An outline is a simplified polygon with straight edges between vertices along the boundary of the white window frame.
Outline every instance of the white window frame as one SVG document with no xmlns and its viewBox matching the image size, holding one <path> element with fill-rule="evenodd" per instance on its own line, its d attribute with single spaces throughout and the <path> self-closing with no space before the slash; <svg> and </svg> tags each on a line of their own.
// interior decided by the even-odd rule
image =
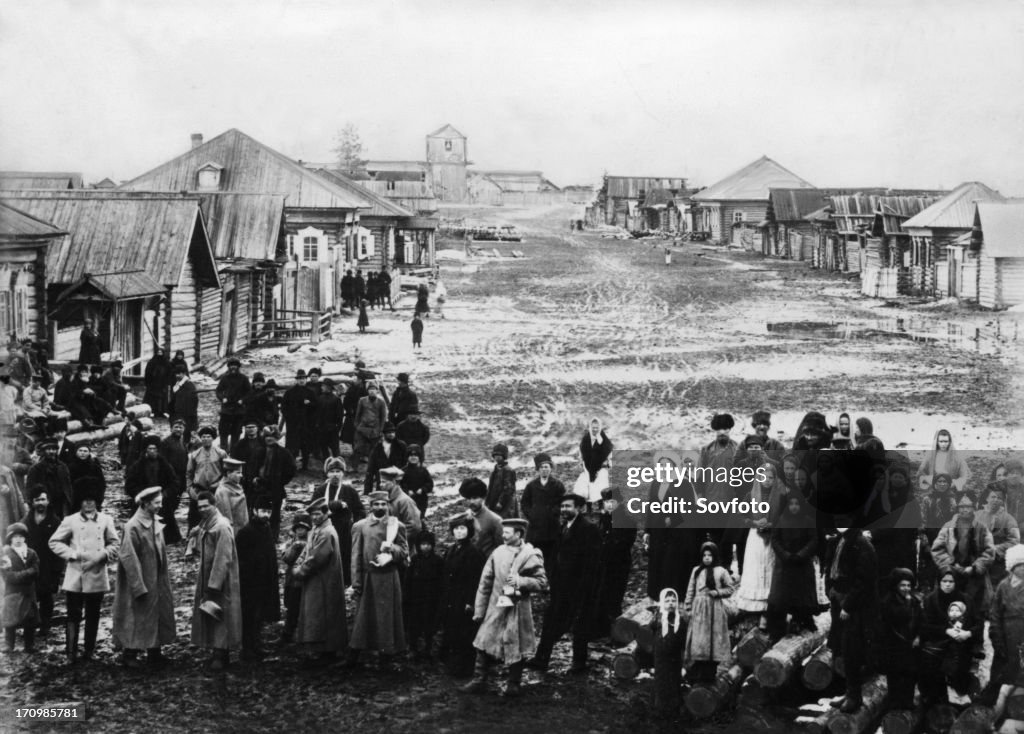
<svg viewBox="0 0 1024 734">
<path fill-rule="evenodd" d="M 745 217 L 745 213 L 741 211 L 734 211 L 733 216 L 733 224 L 739 224 L 744 223 L 746 219 Z"/>
<path fill-rule="evenodd" d="M 28 336 L 29 324 L 28 289 L 24 287 L 19 287 L 14 290 L 13 311 L 14 331 L 21 337 Z"/>
</svg>

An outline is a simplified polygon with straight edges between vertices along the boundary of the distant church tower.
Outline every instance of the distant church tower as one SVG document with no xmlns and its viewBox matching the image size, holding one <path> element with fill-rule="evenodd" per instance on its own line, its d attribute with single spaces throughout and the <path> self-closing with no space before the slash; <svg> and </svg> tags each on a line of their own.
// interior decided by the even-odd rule
<svg viewBox="0 0 1024 734">
<path fill-rule="evenodd" d="M 467 168 L 468 162 L 466 137 L 449 124 L 426 136 L 426 159 L 430 172 L 430 180 L 435 195 L 439 200 L 449 202 L 461 202 L 467 200 Z"/>
</svg>

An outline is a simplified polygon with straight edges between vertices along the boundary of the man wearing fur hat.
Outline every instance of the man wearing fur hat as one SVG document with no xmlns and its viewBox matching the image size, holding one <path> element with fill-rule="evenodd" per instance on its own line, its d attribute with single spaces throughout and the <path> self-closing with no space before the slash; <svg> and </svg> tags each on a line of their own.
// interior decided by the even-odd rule
<svg viewBox="0 0 1024 734">
<path fill-rule="evenodd" d="M 533 458 L 538 475 L 525 486 L 521 502 L 522 514 L 529 523 L 528 542 L 542 552 L 548 577 L 553 578 L 556 566 L 555 548 L 560 534 L 560 505 L 566 489 L 563 483 L 552 475 L 553 463 L 549 453 L 539 453 Z"/>
<path fill-rule="evenodd" d="M 387 407 L 384 400 L 379 395 L 378 388 L 375 382 L 366 382 L 366 396 L 360 399 L 355 411 L 352 462 L 352 469 L 358 469 L 363 460 L 367 458 L 373 448 L 381 438 L 387 419 Z M 367 473 L 369 478 L 369 466 Z"/>
<path fill-rule="evenodd" d="M 367 494 L 380 487 L 380 472 L 384 469 L 392 467 L 399 468 L 404 467 L 407 461 L 408 450 L 406 444 L 396 439 L 396 429 L 392 423 L 388 422 L 383 425 L 381 438 L 372 449 L 369 456 L 364 483 L 364 493 Z"/>
<path fill-rule="evenodd" d="M 246 409 L 245 402 L 246 396 L 251 392 L 252 388 L 248 377 L 241 373 L 241 364 L 239 359 L 231 356 L 226 363 L 227 371 L 219 380 L 215 391 L 220 407 L 219 429 L 220 437 L 220 448 L 226 452 L 241 434 Z"/>
<path fill-rule="evenodd" d="M 555 572 L 549 579 L 551 590 L 551 602 L 546 611 L 539 647 L 536 654 L 529 664 L 532 669 L 547 671 L 554 645 L 564 634 L 571 631 L 573 635 L 571 673 L 578 674 L 587 672 L 587 642 L 597 634 L 597 623 L 600 617 L 596 596 L 601 549 L 601 535 L 597 526 L 583 518 L 581 513 L 587 502 L 586 497 L 571 494 L 561 498 L 560 507 L 562 525 L 554 551 L 556 557 Z"/>
<path fill-rule="evenodd" d="M 26 476 L 26 486 L 33 487 L 39 485 L 45 486 L 47 494 L 50 500 L 50 505 L 56 515 L 61 518 L 72 511 L 73 495 L 69 470 L 66 465 L 57 459 L 57 442 L 51 439 L 45 439 L 36 446 L 41 458 L 30 467 Z"/>
<path fill-rule="evenodd" d="M 296 373 L 294 385 L 284 392 L 281 402 L 281 417 L 285 429 L 287 449 L 296 461 L 301 461 L 303 470 L 308 469 L 309 456 L 312 449 L 312 432 L 315 410 L 316 394 L 307 386 L 307 376 L 305 370 L 299 369 Z"/>
<path fill-rule="evenodd" d="M 281 509 L 287 494 L 286 485 L 294 478 L 297 471 L 295 459 L 287 449 L 279 445 L 279 432 L 276 426 L 266 426 L 263 430 L 264 445 L 250 460 L 247 471 L 252 480 L 249 491 L 254 492 L 257 484 L 263 488 L 258 493 L 267 493 L 273 501 L 273 510 L 270 522 L 276 539 L 280 528 Z"/>
<path fill-rule="evenodd" d="M 173 597 L 169 577 L 166 547 L 159 517 L 165 492 L 161 486 L 155 485 L 141 489 L 135 495 L 137 509 L 124 528 L 124 538 L 118 553 L 117 581 L 112 612 L 112 639 L 115 647 L 124 649 L 124 664 L 134 668 L 138 663 L 138 651 L 146 649 L 148 662 L 151 667 L 161 667 L 165 662 L 160 649 L 162 645 L 173 643 L 176 638 Z"/>
<path fill-rule="evenodd" d="M 296 637 L 297 642 L 310 644 L 318 654 L 317 664 L 328 662 L 345 649 L 348 639 L 344 583 L 339 538 L 330 519 L 329 503 L 322 497 L 316 497 L 307 508 L 311 529 L 304 549 L 291 574 L 302 586 Z"/>
<path fill-rule="evenodd" d="M 478 587 L 474 611 L 474 621 L 482 623 L 473 642 L 477 652 L 473 679 L 459 690 L 465 693 L 485 693 L 491 660 L 496 658 L 508 666 L 505 696 L 514 697 L 521 695 L 521 679 L 526 660 L 534 655 L 537 648 L 530 595 L 544 591 L 548 584 L 541 553 L 524 540 L 528 530 L 528 521 L 517 519 L 503 519 L 503 544 L 496 549 L 487 560 Z"/>
<path fill-rule="evenodd" d="M 278 565 L 275 541 L 269 521 L 272 509 L 272 501 L 267 495 L 261 495 L 255 498 L 252 518 L 234 534 L 238 561 L 242 616 L 242 639 L 243 657 L 250 659 L 261 657 L 264 653 L 260 637 L 263 622 L 277 622 L 280 618 L 280 603 L 278 583 Z"/>
<path fill-rule="evenodd" d="M 200 522 L 190 533 L 189 551 L 198 562 L 191 631 L 191 644 L 213 650 L 211 670 L 223 670 L 229 663 L 230 650 L 240 648 L 242 636 L 242 621 L 238 563 L 234 535 L 230 522 L 217 510 L 213 494 L 202 490 L 196 498 Z"/>
<path fill-rule="evenodd" d="M 754 435 L 761 437 L 764 441 L 764 450 L 773 462 L 779 463 L 786 450 L 782 443 L 769 435 L 771 424 L 771 413 L 764 410 L 759 410 L 754 412 L 751 418 L 751 424 L 754 430 Z"/>
<path fill-rule="evenodd" d="M 343 481 L 344 463 L 339 457 L 327 459 L 324 466 L 327 478 L 324 484 L 313 489 L 312 496 L 313 500 L 323 498 L 327 503 L 327 507 L 340 544 L 345 587 L 351 587 L 352 525 L 366 517 L 366 510 L 358 493 L 352 485 Z"/>
<path fill-rule="evenodd" d="M 473 620 L 476 595 L 485 559 L 473 542 L 475 527 L 473 518 L 464 514 L 458 514 L 450 520 L 449 527 L 454 541 L 447 551 L 444 558 L 443 596 L 441 604 L 441 621 L 442 639 L 440 652 L 450 675 L 464 677 L 471 673 L 475 654 L 473 642 L 478 626 Z"/>
<path fill-rule="evenodd" d="M 352 584 L 357 606 L 350 644 L 351 654 L 348 664 L 357 665 L 360 652 L 364 650 L 376 650 L 380 653 L 382 668 L 394 669 L 394 656 L 407 650 L 402 611 L 402 594 L 401 571 L 409 556 L 406 528 L 397 519 L 388 515 L 388 493 L 381 491 L 370 494 L 371 515 L 353 526 Z"/>
<path fill-rule="evenodd" d="M 419 404 L 418 396 L 410 387 L 410 379 L 408 373 L 399 373 L 397 379 L 399 384 L 391 395 L 389 419 L 396 426 L 405 420 L 411 410 L 418 410 Z"/>
<path fill-rule="evenodd" d="M 163 494 L 162 507 L 164 503 L 177 505 L 180 481 L 170 462 L 160 454 L 161 440 L 157 435 L 148 435 L 143 442 L 144 449 L 142 456 L 125 470 L 125 492 L 132 501 L 141 490 L 153 486 L 161 486 Z M 167 542 L 172 543 L 178 542 L 181 537 L 172 514 L 169 514 L 173 529 L 163 528 Z"/>
<path fill-rule="evenodd" d="M 487 493 L 487 486 L 480 479 L 473 477 L 463 480 L 460 486 L 459 493 L 466 501 L 468 509 L 468 516 L 474 521 L 474 543 L 485 559 L 489 557 L 493 550 L 501 545 L 503 535 L 501 518 L 484 504 Z"/>
<path fill-rule="evenodd" d="M 701 450 L 698 468 L 706 470 L 716 476 L 721 475 L 723 469 L 726 473 L 733 467 L 738 449 L 737 443 L 729 437 L 730 432 L 735 425 L 733 417 L 729 414 L 716 414 L 711 420 L 711 428 L 716 434 L 715 439 Z M 705 474 L 694 484 L 698 495 L 710 501 L 729 502 L 735 495 L 735 489 L 731 487 L 728 481 L 714 481 Z M 728 521 L 724 519 L 716 523 L 721 527 L 708 528 L 711 539 L 720 548 L 722 564 L 727 570 L 731 570 L 733 555 L 732 543 L 724 544 Z"/>
<path fill-rule="evenodd" d="M 53 616 L 54 599 L 62 579 L 64 564 L 61 559 L 48 545 L 49 540 L 59 527 L 61 520 L 50 509 L 49 499 L 44 486 L 37 485 L 29 489 L 31 508 L 20 521 L 26 526 L 28 533 L 27 544 L 39 557 L 39 574 L 36 579 L 36 595 L 39 606 L 40 621 L 39 636 L 46 638 L 49 634 L 51 620 Z"/>
<path fill-rule="evenodd" d="M 110 590 L 107 564 L 117 557 L 119 540 L 112 517 L 98 510 L 98 493 L 96 487 L 80 486 L 77 500 L 80 504 L 76 511 L 64 517 L 59 527 L 49 541 L 49 548 L 66 562 L 63 586 L 67 599 L 67 653 L 71 664 L 77 660 L 79 630 L 84 611 L 85 625 L 84 658 L 91 659 L 96 643 L 103 595 Z M 90 479 L 81 479 L 80 483 L 86 483 Z"/>
<path fill-rule="evenodd" d="M 489 479 L 487 496 L 485 502 L 486 506 L 502 518 L 513 518 L 518 516 L 518 504 L 516 494 L 516 475 L 515 470 L 508 466 L 508 447 L 504 444 L 496 444 L 492 450 L 492 454 L 495 464 Z"/>
<path fill-rule="evenodd" d="M 201 445 L 190 453 L 186 473 L 187 485 L 190 498 L 188 518 L 189 529 L 193 528 L 199 521 L 197 502 L 198 493 L 205 491 L 213 493 L 224 474 L 224 461 L 228 453 L 213 443 L 217 435 L 216 429 L 211 426 L 204 426 L 198 430 Z"/>
</svg>

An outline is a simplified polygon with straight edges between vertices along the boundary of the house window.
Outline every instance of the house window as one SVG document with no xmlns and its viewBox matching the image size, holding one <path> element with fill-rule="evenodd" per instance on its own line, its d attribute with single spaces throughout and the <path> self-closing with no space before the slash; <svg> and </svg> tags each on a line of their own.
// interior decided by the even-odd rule
<svg viewBox="0 0 1024 734">
<path fill-rule="evenodd" d="M 14 327 L 19 336 L 26 336 L 28 331 L 28 294 L 26 288 L 19 288 L 14 291 Z"/>
<path fill-rule="evenodd" d="M 319 257 L 319 238 L 315 237 L 303 237 L 303 246 L 302 259 L 305 261 L 318 261 Z"/>
<path fill-rule="evenodd" d="M 736 224 L 744 222 L 744 213 L 741 211 L 736 211 L 733 215 L 733 223 Z"/>
<path fill-rule="evenodd" d="M 395 181 L 393 180 L 388 180 L 387 183 L 386 190 L 389 191 L 394 191 L 395 189 Z"/>
<path fill-rule="evenodd" d="M 221 180 L 222 167 L 217 164 L 210 162 L 199 168 L 197 178 L 197 185 L 199 189 L 216 189 L 220 188 Z"/>
<path fill-rule="evenodd" d="M 8 290 L 0 290 L 0 337 L 6 341 L 7 337 L 14 332 L 12 292 Z"/>
<path fill-rule="evenodd" d="M 451 151 L 452 149 L 452 141 L 450 140 L 445 140 L 444 147 L 446 151 Z"/>
</svg>

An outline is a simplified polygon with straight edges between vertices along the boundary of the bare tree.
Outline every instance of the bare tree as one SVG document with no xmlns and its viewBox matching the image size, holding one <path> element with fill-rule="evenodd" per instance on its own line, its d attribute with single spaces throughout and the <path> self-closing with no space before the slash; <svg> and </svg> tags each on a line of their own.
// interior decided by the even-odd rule
<svg viewBox="0 0 1024 734">
<path fill-rule="evenodd" d="M 339 169 L 346 172 L 352 172 L 364 169 L 368 161 L 362 158 L 364 151 L 358 129 L 355 124 L 349 122 L 338 132 L 335 138 L 336 147 L 332 150 L 337 156 Z"/>
</svg>

